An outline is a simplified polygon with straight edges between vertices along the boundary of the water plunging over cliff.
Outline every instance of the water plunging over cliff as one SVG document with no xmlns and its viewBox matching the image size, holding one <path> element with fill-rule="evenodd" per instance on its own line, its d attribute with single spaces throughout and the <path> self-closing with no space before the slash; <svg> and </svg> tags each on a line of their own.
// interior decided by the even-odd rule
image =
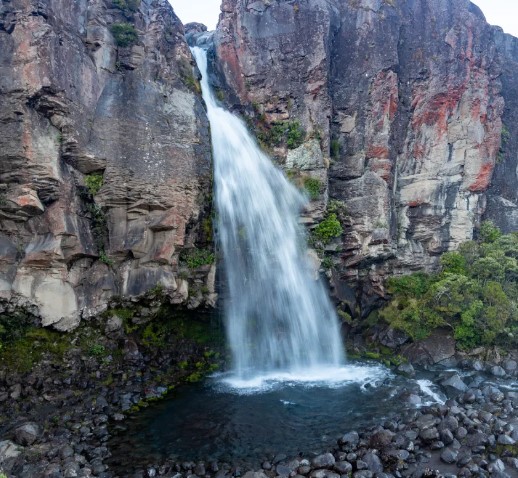
<svg viewBox="0 0 518 478">
<path fill-rule="evenodd" d="M 240 380 L 274 376 L 289 379 L 324 379 L 341 365 L 344 357 L 337 318 L 323 285 L 315 278 L 308 261 L 305 234 L 298 222 L 299 211 L 303 207 L 305 199 L 261 150 L 241 120 L 218 105 L 208 83 L 206 51 L 196 47 L 192 50 L 202 75 L 202 89 L 211 127 L 214 162 L 215 193 L 218 219 L 218 233 L 229 290 L 229 299 L 225 305 L 228 338 L 232 353 L 235 373 Z"/>
</svg>

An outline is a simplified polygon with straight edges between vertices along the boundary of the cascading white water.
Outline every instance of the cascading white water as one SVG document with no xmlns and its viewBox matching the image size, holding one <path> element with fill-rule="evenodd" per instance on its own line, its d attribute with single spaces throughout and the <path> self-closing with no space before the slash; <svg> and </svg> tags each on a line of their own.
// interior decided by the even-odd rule
<svg viewBox="0 0 518 478">
<path fill-rule="evenodd" d="M 229 290 L 229 298 L 225 306 L 227 333 L 233 357 L 234 372 L 240 379 L 247 380 L 260 376 L 309 377 L 325 379 L 326 371 L 337 369 L 344 362 L 344 351 L 340 337 L 338 320 L 322 283 L 315 279 L 308 260 L 305 234 L 298 222 L 298 215 L 306 199 L 261 150 L 241 120 L 218 105 L 209 85 L 207 71 L 207 55 L 205 50 L 194 46 L 193 52 L 202 75 L 202 89 L 211 129 L 214 164 L 215 193 L 218 221 L 218 233 Z"/>
</svg>

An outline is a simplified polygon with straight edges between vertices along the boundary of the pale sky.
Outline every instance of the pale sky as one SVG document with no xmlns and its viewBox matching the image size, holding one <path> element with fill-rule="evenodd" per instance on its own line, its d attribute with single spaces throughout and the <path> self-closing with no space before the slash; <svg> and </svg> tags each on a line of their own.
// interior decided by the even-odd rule
<svg viewBox="0 0 518 478">
<path fill-rule="evenodd" d="M 221 0 L 169 0 L 173 7 L 176 13 L 184 24 L 191 22 L 197 22 L 205 24 L 209 30 L 215 30 L 218 21 L 220 10 Z"/>
<path fill-rule="evenodd" d="M 184 24 L 190 22 L 197 21 L 205 24 L 210 30 L 215 29 L 219 16 L 221 0 L 169 0 L 178 15 Z M 490 24 L 501 26 L 506 32 L 518 37 L 518 0 L 471 0 L 481 8 Z"/>
<path fill-rule="evenodd" d="M 470 0 L 480 7 L 489 23 L 493 25 L 497 25 L 503 28 L 504 31 L 518 37 L 518 0 Z"/>
</svg>

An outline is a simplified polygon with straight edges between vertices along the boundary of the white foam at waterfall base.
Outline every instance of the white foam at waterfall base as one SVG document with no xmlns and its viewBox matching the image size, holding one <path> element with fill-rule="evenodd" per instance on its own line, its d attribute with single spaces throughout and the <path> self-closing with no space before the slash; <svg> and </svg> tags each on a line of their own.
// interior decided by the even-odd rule
<svg viewBox="0 0 518 478">
<path fill-rule="evenodd" d="M 391 376 L 390 372 L 384 366 L 370 365 L 347 365 L 340 367 L 326 366 L 289 371 L 282 371 L 260 374 L 256 374 L 250 378 L 242 378 L 232 373 L 221 374 L 217 375 L 220 391 L 245 395 L 253 393 L 264 393 L 279 388 L 294 386 L 301 386 L 309 388 L 316 387 L 340 388 L 350 384 L 357 384 L 362 389 L 379 386 L 387 378 Z"/>
<path fill-rule="evenodd" d="M 416 381 L 422 393 L 432 399 L 432 402 L 426 402 L 422 405 L 430 405 L 435 403 L 444 404 L 446 399 L 438 393 L 434 391 L 435 385 L 429 380 L 425 379 L 421 379 Z"/>
<path fill-rule="evenodd" d="M 355 372 L 344 366 L 345 354 L 341 340 L 338 320 L 322 281 L 314 279 L 314 273 L 307 259 L 307 245 L 305 231 L 299 223 L 299 214 L 308 199 L 293 186 L 260 148 L 242 121 L 219 105 L 209 86 L 207 71 L 207 53 L 199 48 L 192 49 L 202 76 L 202 90 L 210 123 L 214 165 L 215 200 L 217 212 L 217 240 L 222 252 L 228 295 L 225 305 L 226 330 L 232 354 L 233 380 L 236 387 L 249 388 L 274 381 L 325 382 L 334 383 Z"/>
</svg>

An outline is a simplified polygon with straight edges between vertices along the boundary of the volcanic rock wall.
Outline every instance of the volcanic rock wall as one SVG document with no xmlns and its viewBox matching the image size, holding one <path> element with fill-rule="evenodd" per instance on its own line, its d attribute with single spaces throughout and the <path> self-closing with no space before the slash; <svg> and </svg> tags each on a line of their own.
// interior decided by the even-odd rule
<svg viewBox="0 0 518 478">
<path fill-rule="evenodd" d="M 440 254 L 473 237 L 486 209 L 487 191 L 491 184 L 489 217 L 498 217 L 498 224 L 516 229 L 516 135 L 511 130 L 503 163 L 499 158 L 505 97 L 515 98 L 516 41 L 488 25 L 478 7 L 464 0 L 225 0 L 215 38 L 216 72 L 230 91 L 226 98 L 236 107 L 268 125 L 276 121 L 299 119 L 306 129 L 306 143 L 300 150 L 317 141 L 322 154 L 328 187 L 314 203 L 324 204 L 328 198 L 344 201 L 351 220 L 336 247 L 338 260 L 331 275 L 336 294 L 354 310 L 358 307 L 354 297 L 361 299 L 363 315 L 369 312 L 371 303 L 384 294 L 383 279 L 388 273 L 401 273 L 435 268 Z M 298 151 L 276 148 L 273 153 L 287 170 L 295 166 L 286 159 Z M 504 120 L 513 129 L 518 109 L 509 100 Z M 515 213 L 514 219 L 500 217 L 502 201 Z"/>
<path fill-rule="evenodd" d="M 41 318 L 43 323 L 65 331 L 77 325 L 81 318 L 101 312 L 113 298 L 135 299 L 158 287 L 174 302 L 196 306 L 205 301 L 214 303 L 213 270 L 206 267 L 195 279 L 205 293 L 189 291 L 189 277 L 179 278 L 178 256 L 181 249 L 209 239 L 199 226 L 209 213 L 211 165 L 208 125 L 193 69 L 193 60 L 184 39 L 183 27 L 166 0 L 119 1 L 105 0 L 8 0 L 0 3 L 0 294 L 3 312 L 22 305 Z M 99 191 L 84 184 L 91 174 L 102 186 Z M 114 39 L 114 23 L 130 38 Z"/>
</svg>

